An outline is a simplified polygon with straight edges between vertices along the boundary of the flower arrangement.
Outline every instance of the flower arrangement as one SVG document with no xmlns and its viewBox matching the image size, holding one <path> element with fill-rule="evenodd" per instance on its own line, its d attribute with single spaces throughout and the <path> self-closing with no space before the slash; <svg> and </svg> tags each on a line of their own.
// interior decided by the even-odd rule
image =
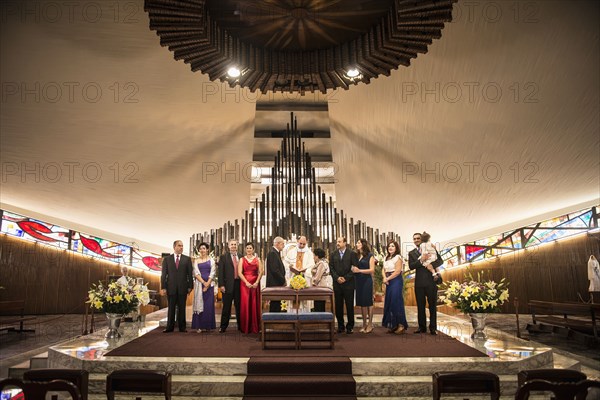
<svg viewBox="0 0 600 400">
<path fill-rule="evenodd" d="M 105 287 L 103 283 L 93 284 L 88 293 L 89 297 L 88 303 L 93 307 L 106 313 L 123 314 L 127 314 L 137 309 L 138 305 L 147 305 L 149 302 L 149 293 L 146 285 L 139 285 L 131 278 L 127 277 L 128 284 L 124 285 L 116 282 L 112 282 Z"/>
<path fill-rule="evenodd" d="M 308 287 L 307 282 L 303 275 L 299 274 L 290 279 L 290 287 L 296 290 L 298 290 Z"/>
<path fill-rule="evenodd" d="M 468 272 L 467 277 L 467 281 L 460 283 L 454 280 L 443 284 L 442 289 L 446 291 L 439 299 L 449 306 L 452 306 L 466 314 L 471 313 L 492 313 L 500 311 L 500 306 L 506 302 L 509 297 L 508 284 L 503 277 L 499 284 L 492 280 L 482 281 L 479 273 L 477 279 L 473 279 L 472 275 Z"/>
</svg>

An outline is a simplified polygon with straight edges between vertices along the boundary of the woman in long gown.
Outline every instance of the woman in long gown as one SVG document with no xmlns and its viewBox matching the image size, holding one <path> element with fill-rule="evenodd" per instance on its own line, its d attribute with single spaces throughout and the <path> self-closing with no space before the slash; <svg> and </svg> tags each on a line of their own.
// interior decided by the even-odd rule
<svg viewBox="0 0 600 400">
<path fill-rule="evenodd" d="M 388 252 L 382 271 L 383 278 L 383 282 L 386 286 L 382 326 L 387 327 L 389 333 L 401 334 L 405 333 L 408 326 L 406 318 L 403 295 L 403 261 L 400 252 L 400 247 L 396 241 L 390 241 L 387 248 Z"/>
<path fill-rule="evenodd" d="M 194 259 L 194 301 L 193 306 L 192 329 L 196 329 L 200 332 L 205 331 L 209 331 L 216 328 L 215 315 L 214 285 L 215 265 L 214 260 L 209 257 L 208 253 L 209 245 L 203 242 L 198 245 L 199 258 Z"/>
<path fill-rule="evenodd" d="M 245 256 L 240 259 L 238 266 L 239 276 L 241 280 L 240 289 L 240 330 L 244 333 L 259 333 L 260 329 L 261 317 L 260 290 L 260 280 L 264 273 L 262 262 L 254 253 L 254 243 L 248 242 L 245 247 Z"/>
<path fill-rule="evenodd" d="M 358 254 L 359 260 L 357 267 L 352 267 L 352 271 L 355 275 L 356 289 L 356 305 L 361 307 L 361 312 L 363 320 L 363 326 L 359 332 L 364 333 L 371 333 L 373 330 L 373 276 L 375 269 L 375 259 L 368 243 L 365 239 L 359 239 L 356 244 L 356 250 Z"/>
</svg>

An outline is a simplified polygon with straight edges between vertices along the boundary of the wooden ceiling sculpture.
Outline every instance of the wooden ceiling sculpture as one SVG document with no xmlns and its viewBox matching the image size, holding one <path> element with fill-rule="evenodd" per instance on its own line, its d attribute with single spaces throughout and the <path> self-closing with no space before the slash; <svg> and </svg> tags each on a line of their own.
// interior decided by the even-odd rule
<svg viewBox="0 0 600 400">
<path fill-rule="evenodd" d="M 380 75 L 389 76 L 391 70 L 410 65 L 410 61 L 420 53 L 426 53 L 433 39 L 439 39 L 445 23 L 452 21 L 452 7 L 455 0 L 425 1 L 385 0 L 145 0 L 145 10 L 149 13 L 150 29 L 156 31 L 162 46 L 167 46 L 174 54 L 174 58 L 190 64 L 192 70 L 208 74 L 211 80 L 227 81 L 231 86 L 247 87 L 253 92 L 259 90 L 264 93 L 268 91 L 310 92 L 349 87 L 360 82 L 368 83 Z M 232 67 L 240 71 L 239 77 L 227 73 Z"/>
</svg>

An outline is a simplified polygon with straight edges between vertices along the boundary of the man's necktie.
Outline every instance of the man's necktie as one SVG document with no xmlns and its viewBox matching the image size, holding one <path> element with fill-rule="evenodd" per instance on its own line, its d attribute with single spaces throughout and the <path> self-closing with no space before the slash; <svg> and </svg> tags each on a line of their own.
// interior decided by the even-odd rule
<svg viewBox="0 0 600 400">
<path fill-rule="evenodd" d="M 234 266 L 234 279 L 239 279 L 238 266 L 238 259 L 236 254 L 232 254 L 232 259 Z"/>
<path fill-rule="evenodd" d="M 177 254 L 175 263 L 176 265 L 176 269 L 178 269 L 180 260 L 179 258 L 179 254 L 178 256 Z"/>
</svg>

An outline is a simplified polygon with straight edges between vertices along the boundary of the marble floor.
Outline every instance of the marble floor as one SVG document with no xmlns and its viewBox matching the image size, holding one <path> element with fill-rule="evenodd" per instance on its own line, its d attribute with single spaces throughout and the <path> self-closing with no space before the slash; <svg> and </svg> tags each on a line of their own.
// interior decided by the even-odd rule
<svg viewBox="0 0 600 400">
<path fill-rule="evenodd" d="M 554 366 L 569 368 L 579 366 L 577 362 L 570 359 L 554 359 L 552 349 L 546 345 L 521 340 L 513 335 L 493 328 L 487 328 L 488 339 L 484 341 L 472 340 L 470 336 L 472 330 L 468 321 L 452 316 L 441 314 L 437 317 L 439 330 L 484 353 L 488 357 L 352 357 L 353 374 L 357 384 L 357 395 L 361 397 L 398 398 L 431 396 L 431 374 L 437 371 L 474 369 L 493 372 L 500 375 L 502 393 L 513 394 L 516 390 L 516 373 L 524 369 L 548 368 Z M 164 322 L 158 315 L 153 315 L 153 320 L 141 325 L 133 324 L 123 327 L 123 338 L 116 340 L 104 340 L 103 331 L 54 346 L 49 350 L 49 366 L 53 368 L 82 368 L 90 371 L 90 393 L 102 393 L 106 374 L 115 369 L 132 368 L 146 368 L 170 371 L 173 376 L 172 395 L 194 398 L 234 396 L 242 397 L 248 357 L 242 354 L 238 357 L 221 358 L 213 357 L 202 358 L 184 357 L 148 357 L 104 356 L 111 350 L 122 345 Z M 415 307 L 407 307 L 407 317 L 410 326 L 415 326 L 416 312 Z M 345 334 L 337 340 L 344 341 Z M 380 315 L 375 322 L 380 323 Z"/>
<path fill-rule="evenodd" d="M 531 366 L 542 365 L 549 360 L 543 355 L 545 350 L 552 349 L 554 366 L 567 367 L 576 362 L 583 372 L 593 379 L 600 379 L 600 347 L 590 348 L 552 334 L 540 334 L 530 337 L 524 328 L 531 319 L 526 315 L 520 317 L 521 339 L 516 337 L 516 325 L 514 315 L 493 314 L 488 321 L 488 341 L 479 345 L 495 364 L 493 371 L 502 361 L 520 360 L 536 355 L 539 359 L 531 361 Z M 102 337 L 106 323 L 99 317 L 96 323 L 97 331 L 94 335 L 81 336 L 82 315 L 41 316 L 35 324 L 36 333 L 0 333 L 0 349 L 1 377 L 7 377 L 9 367 L 28 359 L 32 356 L 46 351 L 53 345 L 55 353 L 81 360 L 101 359 L 111 347 Z M 390 380 L 395 373 L 400 373 L 404 367 L 389 360 L 387 368 L 389 372 L 379 372 L 382 376 L 367 376 L 373 372 L 372 361 L 364 359 L 355 363 L 358 372 L 365 375 L 357 378 L 357 385 L 365 393 L 372 393 L 375 386 L 381 390 L 380 395 L 385 395 L 385 385 L 399 384 Z M 466 343 L 470 342 L 470 325 L 467 318 L 461 315 L 452 316 L 440 315 L 440 329 Z M 144 332 L 157 326 L 165 318 L 166 310 L 161 310 L 146 316 L 146 321 L 139 331 L 129 332 L 129 340 Z M 240 368 L 238 376 L 227 377 L 232 385 L 240 384 L 241 375 L 245 375 L 243 363 L 235 367 L 233 362 L 228 367 Z M 407 307 L 408 320 L 411 327 L 416 325 L 416 310 L 412 307 Z M 408 381 L 401 383 L 408 386 L 417 377 L 407 377 Z M 218 365 L 204 368 L 218 369 Z M 382 318 L 376 315 L 376 323 Z M 361 321 L 357 321 L 357 326 L 361 325 Z M 222 397 L 215 391 L 216 397 Z"/>
</svg>

